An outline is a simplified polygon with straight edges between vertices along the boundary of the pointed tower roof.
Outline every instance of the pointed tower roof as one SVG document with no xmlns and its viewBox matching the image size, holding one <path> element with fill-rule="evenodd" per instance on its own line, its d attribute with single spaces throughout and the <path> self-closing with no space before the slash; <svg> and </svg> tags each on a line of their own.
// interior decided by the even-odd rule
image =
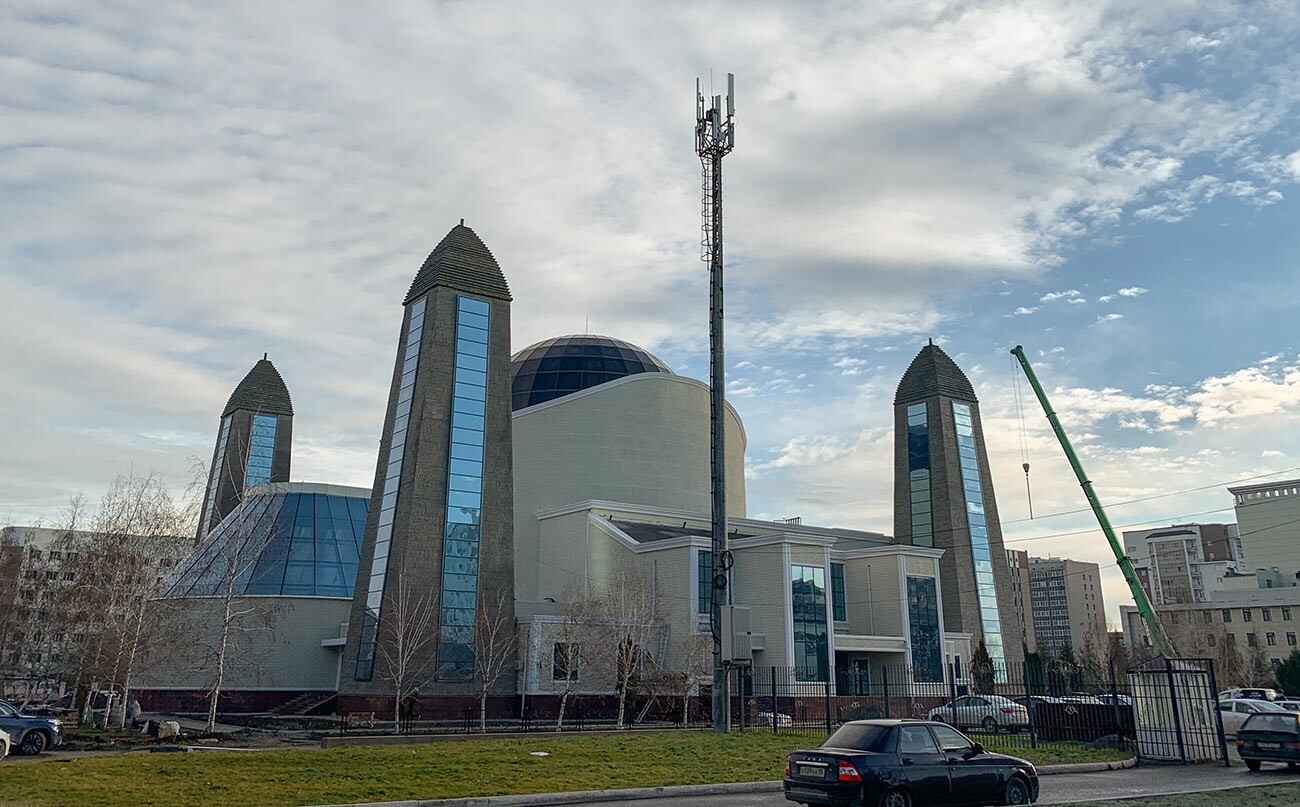
<svg viewBox="0 0 1300 807">
<path fill-rule="evenodd" d="M 463 218 L 460 224 L 454 227 L 433 250 L 415 277 L 403 305 L 409 303 L 435 286 L 442 285 L 475 294 L 506 300 L 511 300 L 509 288 L 501 269 L 491 252 L 473 230 L 465 225 Z"/>
<path fill-rule="evenodd" d="M 945 352 L 931 341 L 917 355 L 911 363 L 899 383 L 895 398 L 895 404 L 918 401 L 937 395 L 973 402 L 977 401 L 973 387 L 965 374 Z"/>
<path fill-rule="evenodd" d="M 290 395 L 280 374 L 264 354 L 264 358 L 259 360 L 233 391 L 222 414 L 222 418 L 237 410 L 251 411 L 260 414 L 293 416 L 293 410 Z"/>
</svg>

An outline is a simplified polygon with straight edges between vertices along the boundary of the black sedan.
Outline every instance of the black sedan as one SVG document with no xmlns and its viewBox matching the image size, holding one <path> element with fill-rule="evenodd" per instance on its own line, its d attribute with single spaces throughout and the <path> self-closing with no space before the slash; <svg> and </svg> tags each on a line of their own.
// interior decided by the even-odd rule
<svg viewBox="0 0 1300 807">
<path fill-rule="evenodd" d="M 1259 771 L 1263 761 L 1285 762 L 1293 772 L 1300 767 L 1300 715 L 1288 712 L 1259 712 L 1250 716 L 1236 733 L 1237 751 L 1251 771 Z"/>
<path fill-rule="evenodd" d="M 989 752 L 950 726 L 937 722 L 913 720 L 867 720 L 845 723 L 818 748 L 790 753 L 786 764 L 784 790 L 787 800 L 813 805 L 841 805 L 857 807 L 928 807 L 940 805 L 981 805 L 1030 804 L 1038 800 L 1038 775 L 1033 765 L 1025 760 Z"/>
</svg>

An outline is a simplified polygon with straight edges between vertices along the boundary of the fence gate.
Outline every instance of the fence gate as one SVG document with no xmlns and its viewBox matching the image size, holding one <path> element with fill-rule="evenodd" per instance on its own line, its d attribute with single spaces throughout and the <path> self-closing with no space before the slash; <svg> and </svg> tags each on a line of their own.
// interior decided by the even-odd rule
<svg viewBox="0 0 1300 807">
<path fill-rule="evenodd" d="M 1229 764 L 1218 701 L 1213 659 L 1178 659 L 1158 657 L 1129 670 L 1128 677 L 1135 715 L 1138 756 L 1148 760 L 1187 763 L 1219 761 Z"/>
</svg>

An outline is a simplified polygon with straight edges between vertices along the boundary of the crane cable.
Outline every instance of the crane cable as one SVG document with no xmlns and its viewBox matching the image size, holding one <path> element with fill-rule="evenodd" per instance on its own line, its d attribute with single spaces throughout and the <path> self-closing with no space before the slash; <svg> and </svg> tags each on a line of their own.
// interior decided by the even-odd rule
<svg viewBox="0 0 1300 807">
<path fill-rule="evenodd" d="M 1010 357 L 1013 393 L 1017 412 L 1020 453 L 1025 479 L 1029 518 L 1033 521 L 1032 493 L 1030 483 L 1030 464 L 1028 460 L 1027 437 L 1023 407 L 1023 396 L 1020 384 L 1020 369 L 1017 364 L 1014 354 Z"/>
</svg>

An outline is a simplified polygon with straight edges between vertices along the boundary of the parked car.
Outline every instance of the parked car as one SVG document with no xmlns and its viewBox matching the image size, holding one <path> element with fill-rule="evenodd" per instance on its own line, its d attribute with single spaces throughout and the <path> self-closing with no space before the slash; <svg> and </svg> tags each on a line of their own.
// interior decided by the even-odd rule
<svg viewBox="0 0 1300 807">
<path fill-rule="evenodd" d="M 1026 706 L 999 695 L 972 695 L 958 698 L 954 701 L 931 710 L 928 714 L 929 720 L 947 723 L 959 727 L 977 727 L 990 733 L 1000 730 L 1017 731 L 1029 725 L 1029 713 Z"/>
<path fill-rule="evenodd" d="M 26 755 L 35 755 L 47 750 L 58 747 L 62 742 L 62 721 L 52 718 L 25 714 L 6 701 L 0 701 L 0 729 L 7 732 L 16 746 L 19 753 Z"/>
<path fill-rule="evenodd" d="M 790 715 L 783 713 L 776 713 L 775 715 L 771 712 L 757 712 L 755 725 L 772 727 L 774 718 L 778 727 L 792 727 L 793 721 Z"/>
<path fill-rule="evenodd" d="M 1258 713 L 1271 712 L 1288 713 L 1283 707 L 1270 701 L 1247 699 L 1230 699 L 1219 701 L 1219 707 L 1222 718 L 1225 736 L 1235 737 L 1237 732 L 1251 715 Z"/>
<path fill-rule="evenodd" d="M 1074 693 L 1060 697 L 1060 702 L 1068 703 L 1100 705 L 1109 705 L 1108 702 L 1103 700 L 1097 696 L 1085 693 Z"/>
<path fill-rule="evenodd" d="M 10 735 L 4 730 L 0 729 L 0 760 L 9 755 L 12 741 Z"/>
<path fill-rule="evenodd" d="M 1283 695 L 1274 689 L 1266 688 L 1234 688 L 1220 692 L 1218 696 L 1219 700 L 1246 699 L 1250 700 L 1275 701 L 1284 699 Z"/>
<path fill-rule="evenodd" d="M 1040 790 L 1035 766 L 1023 759 L 992 753 L 944 723 L 898 719 L 856 721 L 844 724 L 818 748 L 793 752 L 787 757 L 783 788 L 787 800 L 809 804 L 866 805 L 885 807 L 927 807 L 955 803 L 1028 805 L 1036 801 Z"/>
<path fill-rule="evenodd" d="M 1098 700 L 1107 705 L 1116 705 L 1130 707 L 1134 704 L 1132 697 L 1126 694 L 1117 693 L 1113 694 L 1109 693 L 1105 693 L 1095 696 Z"/>
<path fill-rule="evenodd" d="M 1292 712 L 1300 712 L 1300 700 L 1287 699 L 1287 700 L 1274 701 L 1285 709 Z"/>
<path fill-rule="evenodd" d="M 1251 714 L 1237 731 L 1236 742 L 1238 753 L 1251 771 L 1259 771 L 1263 761 L 1284 762 L 1293 771 L 1300 770 L 1300 716 L 1292 712 L 1276 712 L 1268 711 Z"/>
</svg>

